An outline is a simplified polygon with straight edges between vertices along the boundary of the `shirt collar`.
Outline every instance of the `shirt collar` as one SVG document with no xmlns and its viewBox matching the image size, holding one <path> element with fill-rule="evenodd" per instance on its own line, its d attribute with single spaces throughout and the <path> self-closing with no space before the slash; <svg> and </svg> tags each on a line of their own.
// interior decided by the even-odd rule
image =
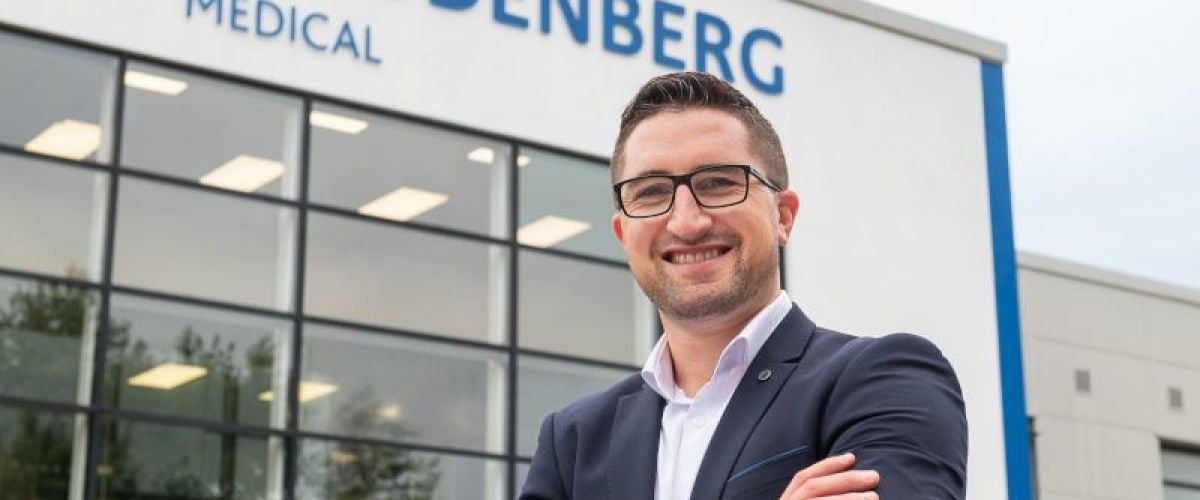
<svg viewBox="0 0 1200 500">
<path fill-rule="evenodd" d="M 774 300 L 756 314 L 743 328 L 736 337 L 729 342 L 719 357 L 715 373 L 748 366 L 790 310 L 792 306 L 792 302 L 786 291 L 781 290 Z M 642 378 L 651 389 L 669 401 L 683 396 L 682 390 L 678 392 L 674 377 L 671 358 L 666 335 L 662 335 L 657 342 L 646 361 L 641 372 Z"/>
</svg>

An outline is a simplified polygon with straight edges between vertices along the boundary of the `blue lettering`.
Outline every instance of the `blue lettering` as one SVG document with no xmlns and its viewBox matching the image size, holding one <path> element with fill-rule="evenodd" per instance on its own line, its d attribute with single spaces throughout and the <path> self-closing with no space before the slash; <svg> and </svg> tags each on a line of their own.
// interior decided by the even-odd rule
<svg viewBox="0 0 1200 500">
<path fill-rule="evenodd" d="M 556 0 L 575 41 L 579 44 L 586 44 L 588 37 L 588 0 L 579 0 L 578 10 L 571 11 L 569 0 Z M 541 0 L 541 11 L 540 26 L 542 34 L 548 34 L 550 30 L 550 8 L 551 0 Z"/>
<path fill-rule="evenodd" d="M 665 51 L 666 40 L 678 41 L 682 39 L 682 33 L 676 29 L 668 28 L 665 24 L 666 15 L 670 14 L 677 17 L 682 16 L 686 10 L 681 6 L 661 1 L 655 1 L 653 8 L 653 41 L 654 59 L 657 64 L 678 70 L 682 70 L 686 67 L 684 61 L 667 55 Z"/>
<path fill-rule="evenodd" d="M 198 4 L 201 10 L 206 11 L 215 6 L 216 14 L 216 25 L 220 26 L 222 19 L 222 0 L 188 0 L 186 12 L 186 17 L 191 18 L 193 13 L 193 4 Z"/>
<path fill-rule="evenodd" d="M 296 7 L 292 6 L 289 11 L 289 19 L 288 23 L 289 29 L 289 41 L 294 43 L 296 39 L 297 15 L 297 11 Z"/>
<path fill-rule="evenodd" d="M 349 20 L 342 23 L 342 25 L 334 45 L 331 51 L 331 53 L 337 54 L 338 50 L 344 47 L 348 48 L 353 54 L 356 59 L 360 58 Z"/>
<path fill-rule="evenodd" d="M 734 81 L 733 73 L 726 54 L 731 41 L 731 31 L 727 23 L 720 18 L 698 10 L 695 22 L 695 35 L 696 39 L 695 52 L 697 70 L 703 72 L 707 71 L 708 56 L 711 55 L 715 57 L 720 69 L 722 78 L 730 83 Z M 710 41 L 708 37 L 708 27 L 716 27 L 718 37 L 716 41 Z"/>
<path fill-rule="evenodd" d="M 268 0 L 258 0 L 256 7 L 255 34 L 258 36 L 271 37 L 277 36 L 282 30 L 284 25 L 284 15 L 282 10 L 276 5 Z M 275 20 L 275 24 L 274 28 L 270 30 L 264 29 L 264 19 L 268 18 L 264 12 L 264 8 L 269 9 Z"/>
<path fill-rule="evenodd" d="M 641 48 L 643 43 L 642 34 L 636 23 L 640 8 L 637 0 L 604 0 L 603 23 L 603 44 L 605 50 L 619 54 L 628 55 L 636 54 Z M 617 42 L 616 37 L 616 32 L 619 27 L 629 34 L 629 41 L 625 43 Z M 625 14 L 620 15 L 615 12 L 615 4 L 618 1 L 625 4 L 628 10 Z"/>
<path fill-rule="evenodd" d="M 375 64 L 381 64 L 383 60 L 373 55 L 372 50 L 372 33 L 370 25 L 366 25 L 365 28 L 364 44 L 365 50 L 365 60 L 370 63 Z"/>
<path fill-rule="evenodd" d="M 309 30 L 310 23 L 315 19 L 319 19 L 324 23 L 328 23 L 328 16 L 320 13 L 313 13 L 305 17 L 302 23 L 301 30 L 304 40 L 308 45 L 314 49 L 322 51 L 326 49 L 326 45 L 317 44 L 311 37 Z"/>
<path fill-rule="evenodd" d="M 232 30 L 245 33 L 248 32 L 248 27 L 238 19 L 244 19 L 248 13 L 247 9 L 240 5 L 247 0 L 230 0 L 231 9 L 230 10 L 230 26 Z"/>
<path fill-rule="evenodd" d="M 430 0 L 431 5 L 442 8 L 453 10 L 465 10 L 474 6 L 477 0 Z"/>
<path fill-rule="evenodd" d="M 741 50 L 742 69 L 750 83 L 762 92 L 769 94 L 782 94 L 784 83 L 783 69 L 777 64 L 772 67 L 771 82 L 763 81 L 755 71 L 751 60 L 754 45 L 762 40 L 782 50 L 782 41 L 778 35 L 766 29 L 759 28 L 750 31 L 743 39 Z"/>
<path fill-rule="evenodd" d="M 507 0 L 493 0 L 493 17 L 496 22 L 522 29 L 527 29 L 529 24 L 528 19 L 507 12 L 506 8 Z"/>
</svg>

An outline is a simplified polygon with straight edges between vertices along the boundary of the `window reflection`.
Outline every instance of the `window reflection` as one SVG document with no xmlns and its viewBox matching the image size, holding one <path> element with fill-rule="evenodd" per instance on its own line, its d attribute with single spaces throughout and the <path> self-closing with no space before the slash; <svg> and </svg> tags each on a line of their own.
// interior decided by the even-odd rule
<svg viewBox="0 0 1200 500">
<path fill-rule="evenodd" d="M 108 174 L 0 153 L 0 242 L 0 266 L 26 271 L 93 280 L 99 280 L 105 211 L 109 178 Z"/>
<path fill-rule="evenodd" d="M 226 434 L 197 429 L 110 419 L 105 419 L 101 425 L 99 462 L 96 471 L 99 481 L 97 498 L 108 500 L 140 498 L 202 499 L 215 498 L 243 499 L 280 498 L 281 445 L 276 438 L 269 439 L 242 435 Z"/>
<path fill-rule="evenodd" d="M 520 184 L 520 207 L 518 241 L 529 246 L 562 250 L 621 261 L 625 261 L 625 255 L 611 231 L 611 218 L 615 210 L 612 196 L 610 175 L 606 165 L 530 148 L 522 148 L 518 159 Z"/>
<path fill-rule="evenodd" d="M 126 177 L 122 180 L 119 201 L 114 263 L 114 281 L 120 284 L 286 311 L 291 308 L 292 284 L 295 271 L 296 210 L 291 208 L 217 193 L 204 192 Z"/>
<path fill-rule="evenodd" d="M 128 166 L 151 170 L 218 188 L 294 198 L 298 190 L 298 160 L 302 108 L 300 99 L 153 65 L 131 61 L 123 77 L 126 88 L 123 120 L 122 163 Z"/>
<path fill-rule="evenodd" d="M 297 498 L 309 499 L 355 500 L 369 498 L 383 498 L 399 500 L 499 500 L 505 498 L 504 476 L 506 468 L 501 461 L 422 452 L 402 448 L 320 440 L 304 440 L 301 444 L 298 465 Z"/>
<path fill-rule="evenodd" d="M 308 314 L 462 338 L 500 342 L 506 339 L 504 324 L 504 298 L 507 291 L 508 250 L 504 246 L 480 243 L 346 217 L 309 213 L 306 260 L 305 309 Z"/>
<path fill-rule="evenodd" d="M 75 449 L 75 440 L 73 434 L 73 417 L 69 415 L 0 406 L 0 499 L 65 499 L 69 497 L 71 482 L 70 474 L 72 457 Z"/>
<path fill-rule="evenodd" d="M 426 223 L 500 237 L 506 236 L 508 223 L 508 179 L 509 147 L 502 142 L 318 103 L 309 116 L 311 128 L 311 173 L 309 197 L 313 202 L 337 206 L 384 219 Z"/>
<path fill-rule="evenodd" d="M 520 253 L 519 336 L 521 347 L 634 365 L 640 365 L 653 345 L 651 332 L 652 310 L 649 301 L 635 284 L 628 270 L 607 265 L 596 264 L 527 250 Z"/>
<path fill-rule="evenodd" d="M 329 327 L 310 323 L 305 326 L 304 357 L 302 363 L 302 384 L 319 384 L 328 389 L 325 397 L 315 398 L 301 407 L 301 427 L 318 431 L 500 453 L 504 449 L 507 354 L 497 351 L 450 346 L 438 343 Z"/>
<path fill-rule="evenodd" d="M 75 401 L 86 402 L 87 384 L 80 390 L 80 360 L 85 338 L 91 339 L 94 330 L 98 297 L 95 292 L 59 284 L 12 279 L 0 277 L 0 394 L 12 396 L 70 402 Z M 90 380 L 90 373 L 83 373 L 82 380 Z"/>
<path fill-rule="evenodd" d="M 74 160 L 88 160 L 105 163 L 111 159 L 111 127 L 117 68 L 116 58 L 79 49 L 40 41 L 14 34 L 0 32 L 0 110 L 0 143 L 21 148 L 27 151 Z"/>
<path fill-rule="evenodd" d="M 595 367 L 529 356 L 521 356 L 518 362 L 518 417 L 517 454 L 530 457 L 535 450 L 541 423 L 545 416 L 588 394 L 603 390 L 632 374 L 634 370 L 627 371 Z"/>
<path fill-rule="evenodd" d="M 284 426 L 284 398 L 274 398 L 286 385 L 286 361 L 290 322 L 168 302 L 117 295 L 113 297 L 109 332 L 104 396 L 109 405 L 120 408 L 184 415 L 263 426 Z"/>
</svg>

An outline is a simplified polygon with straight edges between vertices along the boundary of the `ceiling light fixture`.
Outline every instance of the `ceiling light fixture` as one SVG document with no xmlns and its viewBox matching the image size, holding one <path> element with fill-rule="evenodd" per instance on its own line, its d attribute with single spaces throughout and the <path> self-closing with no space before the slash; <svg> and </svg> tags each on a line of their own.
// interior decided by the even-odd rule
<svg viewBox="0 0 1200 500">
<path fill-rule="evenodd" d="M 95 124 L 69 119 L 65 119 L 52 124 L 24 145 L 26 151 L 75 160 L 84 160 L 98 150 L 101 142 L 101 127 Z"/>
<path fill-rule="evenodd" d="M 370 124 L 366 121 L 328 112 L 314 110 L 310 112 L 309 120 L 311 125 L 351 135 L 356 135 L 367 129 Z"/>
<path fill-rule="evenodd" d="M 282 175 L 285 169 L 284 165 L 280 162 L 243 154 L 226 163 L 200 178 L 199 182 L 205 185 L 247 193 L 256 191 Z"/>
<path fill-rule="evenodd" d="M 529 246 L 540 248 L 548 248 L 588 230 L 591 227 L 589 223 L 572 219 L 550 215 L 541 218 L 520 228 L 517 236 L 520 243 Z"/>
<path fill-rule="evenodd" d="M 124 75 L 124 82 L 127 86 L 170 96 L 177 96 L 183 92 L 188 88 L 188 83 L 184 81 L 160 76 L 134 70 L 127 70 Z"/>
<path fill-rule="evenodd" d="M 358 213 L 370 216 L 399 221 L 408 221 L 444 203 L 449 199 L 449 195 L 408 187 L 401 187 L 358 208 Z"/>
<path fill-rule="evenodd" d="M 129 385 L 164 390 L 171 390 L 204 376 L 209 372 L 207 368 L 199 366 L 173 363 L 163 363 L 133 376 L 128 379 Z"/>
</svg>

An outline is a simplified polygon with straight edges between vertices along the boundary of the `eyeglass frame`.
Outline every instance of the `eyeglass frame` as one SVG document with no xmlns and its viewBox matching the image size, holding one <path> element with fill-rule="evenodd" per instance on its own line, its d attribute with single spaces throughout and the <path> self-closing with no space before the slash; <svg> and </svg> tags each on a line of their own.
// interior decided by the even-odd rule
<svg viewBox="0 0 1200 500">
<path fill-rule="evenodd" d="M 697 205 L 704 208 L 721 208 L 738 205 L 745 202 L 749 197 L 751 176 L 757 179 L 767 188 L 777 193 L 784 190 L 777 186 L 751 165 L 739 164 L 715 164 L 704 166 L 685 174 L 676 175 L 666 174 L 649 174 L 626 179 L 612 185 L 615 205 L 626 216 L 632 218 L 647 218 L 656 217 L 670 212 L 673 208 L 679 185 L 686 185 Z M 729 167 L 739 167 L 746 176 L 746 188 L 743 197 L 735 202 L 717 205 L 706 205 L 697 196 L 691 183 L 692 177 L 706 171 Z M 631 182 L 649 178 L 664 178 L 672 180 L 671 200 L 663 211 L 649 215 L 633 215 L 628 212 L 620 195 L 621 188 Z"/>
</svg>

